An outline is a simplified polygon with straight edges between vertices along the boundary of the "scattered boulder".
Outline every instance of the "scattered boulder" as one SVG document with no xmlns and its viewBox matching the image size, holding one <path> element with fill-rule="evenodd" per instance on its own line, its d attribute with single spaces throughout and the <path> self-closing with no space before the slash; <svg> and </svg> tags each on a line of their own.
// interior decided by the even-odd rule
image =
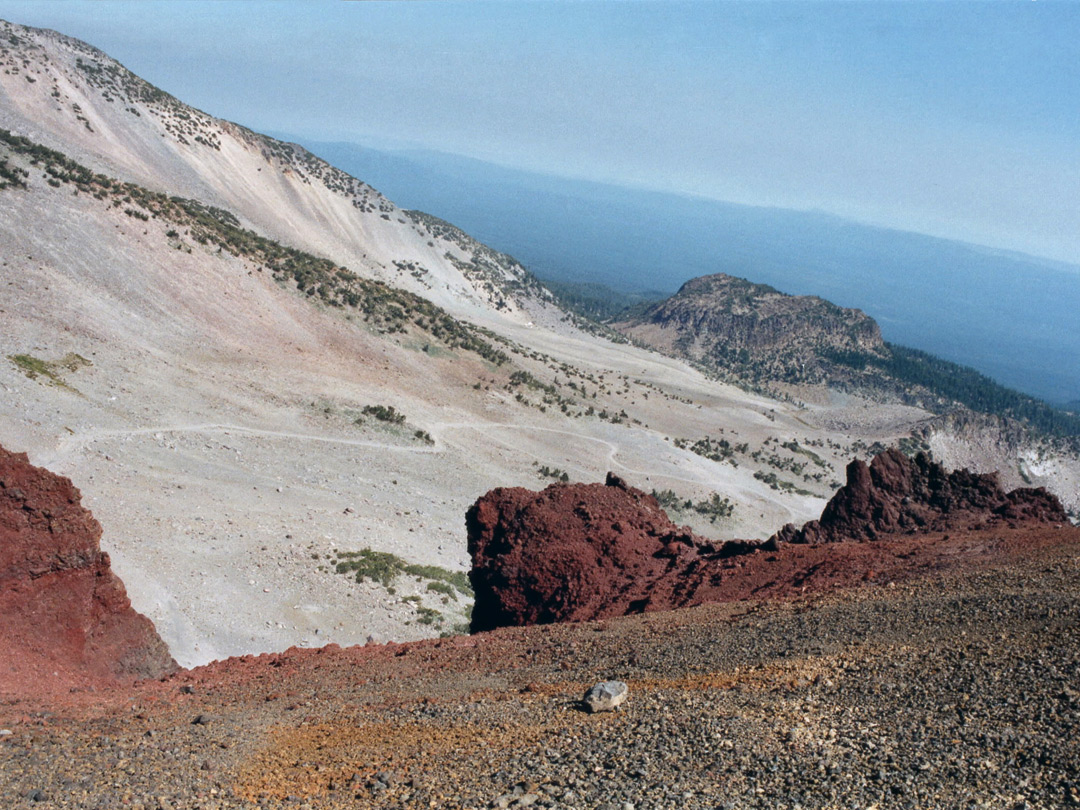
<svg viewBox="0 0 1080 810">
<path fill-rule="evenodd" d="M 0 449 L 0 658 L 7 662 L 0 673 L 0 693 L 55 691 L 136 678 L 158 677 L 178 669 L 150 620 L 133 610 L 121 581 L 112 573 L 108 555 L 100 550 L 101 526 L 80 503 L 80 493 L 70 480 L 30 464 L 26 455 Z"/>
<path fill-rule="evenodd" d="M 621 681 L 606 681 L 597 684 L 589 689 L 582 698 L 582 703 L 589 712 L 594 713 L 614 710 L 627 700 L 629 690 L 627 684 Z"/>
</svg>

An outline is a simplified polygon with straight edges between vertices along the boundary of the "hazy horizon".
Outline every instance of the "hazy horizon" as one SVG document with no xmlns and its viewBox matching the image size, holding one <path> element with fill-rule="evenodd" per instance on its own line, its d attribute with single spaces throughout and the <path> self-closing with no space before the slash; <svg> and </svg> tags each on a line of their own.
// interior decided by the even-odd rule
<svg viewBox="0 0 1080 810">
<path fill-rule="evenodd" d="M 421 150 L 390 151 L 341 142 L 325 143 L 274 132 L 275 136 L 297 141 L 317 155 L 376 186 L 398 204 L 438 215 L 490 246 L 511 254 L 545 281 L 601 283 L 619 294 L 657 293 L 669 296 L 690 278 L 722 272 L 797 295 L 816 295 L 842 306 L 862 309 L 880 324 L 884 338 L 976 369 L 1006 385 L 1059 404 L 1080 399 L 1080 333 L 1074 328 L 1080 305 L 1080 268 L 1044 258 L 906 231 L 859 223 L 830 214 L 749 206 L 522 171 L 445 153 Z"/>
<path fill-rule="evenodd" d="M 826 213 L 870 225 L 911 231 L 1080 266 L 1080 5 L 1044 3 L 915 3 L 473 2 L 112 2 L 0 2 L 0 18 L 59 31 L 101 48 L 139 75 L 198 108 L 258 130 L 290 131 L 310 140 L 412 145 L 529 171 L 740 204 Z"/>
<path fill-rule="evenodd" d="M 983 250 L 996 255 L 1011 255 L 1043 264 L 1050 269 L 1080 274 L 1080 259 L 1074 262 L 952 237 L 940 236 L 909 228 L 881 224 L 821 209 L 761 204 L 740 203 L 687 191 L 669 190 L 612 180 L 598 180 L 585 176 L 567 174 L 552 170 L 524 169 L 496 161 L 486 161 L 471 155 L 439 149 L 428 149 L 419 144 L 378 139 L 332 140 L 322 141 L 283 131 L 263 130 L 264 134 L 309 148 L 308 144 L 352 146 L 406 158 L 437 156 L 453 161 L 470 162 L 483 166 L 554 181 L 563 180 L 628 191 L 669 195 L 691 201 L 727 204 L 743 207 L 811 215 L 832 219 L 839 223 L 849 223 L 954 243 L 977 250 Z M 406 208 L 415 207 L 407 198 L 397 199 L 383 188 L 377 188 L 394 202 Z M 425 209 L 425 213 L 439 214 Z"/>
</svg>

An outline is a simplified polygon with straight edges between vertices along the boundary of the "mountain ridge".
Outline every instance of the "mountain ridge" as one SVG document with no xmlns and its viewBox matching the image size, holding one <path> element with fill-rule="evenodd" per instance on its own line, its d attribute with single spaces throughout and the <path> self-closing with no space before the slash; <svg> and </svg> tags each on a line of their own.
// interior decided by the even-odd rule
<svg viewBox="0 0 1080 810">
<path fill-rule="evenodd" d="M 417 207 L 435 209 L 498 248 L 515 255 L 544 280 L 600 282 L 625 292 L 657 289 L 670 294 L 689 278 L 721 272 L 766 283 L 793 294 L 813 294 L 870 313 L 883 327 L 886 339 L 977 369 L 1007 385 L 1055 403 L 1075 399 L 1080 380 L 1080 334 L 1073 340 L 1072 314 L 1080 304 L 1080 268 L 1049 260 L 908 232 L 860 224 L 829 215 L 749 207 L 557 178 L 546 178 L 469 159 L 331 145 L 301 137 L 307 147 Z"/>
<path fill-rule="evenodd" d="M 757 384 L 767 381 L 839 384 L 838 366 L 827 359 L 830 352 L 854 352 L 880 356 L 886 353 L 879 326 L 860 310 L 842 308 L 817 296 L 787 296 L 771 287 L 724 274 L 716 274 L 686 281 L 673 297 L 651 305 L 632 319 L 612 322 L 613 329 L 660 350 L 673 353 Z"/>
<path fill-rule="evenodd" d="M 726 379 L 753 386 L 823 384 L 837 389 L 863 391 L 869 396 L 897 399 L 943 414 L 960 406 L 989 417 L 1000 416 L 1017 421 L 1018 426 L 1080 447 L 1080 422 L 1073 414 L 1007 388 L 972 370 L 913 349 L 884 342 L 877 323 L 860 310 L 842 308 L 817 296 L 792 296 L 771 287 L 722 274 L 690 279 L 670 298 L 615 316 L 609 325 L 621 334 L 663 352 L 695 362 Z"/>
<path fill-rule="evenodd" d="M 272 237 L 348 266 L 361 275 L 409 289 L 464 317 L 490 317 L 491 282 L 509 281 L 514 289 L 495 292 L 505 302 L 498 315 L 529 320 L 537 315 L 524 309 L 543 309 L 544 296 L 519 264 L 498 261 L 475 283 L 461 270 L 472 266 L 477 257 L 457 244 L 442 241 L 365 183 L 326 163 L 299 145 L 285 143 L 192 108 L 140 78 L 96 48 L 62 34 L 0 22 L 0 60 L 7 72 L 1 85 L 0 125 L 68 155 L 94 169 L 158 191 L 188 197 L 235 212 L 245 223 Z M 427 271 L 420 277 L 401 265 L 414 265 Z M 242 175 L 243 183 L 224 182 Z M 538 300 L 526 302 L 525 292 Z"/>
</svg>

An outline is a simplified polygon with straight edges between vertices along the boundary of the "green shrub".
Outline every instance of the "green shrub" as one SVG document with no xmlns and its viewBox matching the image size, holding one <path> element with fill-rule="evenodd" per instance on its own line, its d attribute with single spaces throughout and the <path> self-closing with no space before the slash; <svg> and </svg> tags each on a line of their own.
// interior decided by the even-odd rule
<svg viewBox="0 0 1080 810">
<path fill-rule="evenodd" d="M 733 514 L 734 506 L 730 500 L 726 497 L 722 498 L 717 493 L 713 493 L 709 499 L 694 504 L 693 509 L 700 514 L 709 518 L 714 524 L 717 520 L 729 517 Z"/>
<path fill-rule="evenodd" d="M 442 594 L 457 602 L 457 593 L 455 588 L 451 585 L 445 582 L 439 581 L 429 581 L 426 587 L 428 591 Z"/>
<path fill-rule="evenodd" d="M 335 567 L 336 571 L 341 574 L 355 572 L 355 579 L 359 584 L 369 579 L 380 583 L 385 587 L 389 587 L 401 572 L 404 561 L 392 553 L 375 551 L 370 549 L 365 549 L 358 552 L 342 552 Z"/>
<path fill-rule="evenodd" d="M 6 159 L 0 159 L 0 190 L 10 187 L 21 188 L 27 188 L 26 178 L 30 175 L 27 171 L 17 167 L 9 167 Z"/>
<path fill-rule="evenodd" d="M 431 625 L 437 622 L 442 625 L 442 614 L 437 610 L 419 605 L 416 609 L 418 616 L 417 620 L 420 624 Z"/>
<path fill-rule="evenodd" d="M 74 388 L 65 381 L 62 376 L 62 371 L 74 372 L 83 367 L 92 365 L 91 361 L 75 353 L 69 353 L 56 361 L 47 361 L 28 354 L 9 355 L 8 359 L 30 379 L 35 380 L 43 377 L 49 384 L 75 392 Z"/>
<path fill-rule="evenodd" d="M 405 415 L 396 410 L 393 406 L 377 405 L 367 405 L 362 410 L 362 414 L 366 416 L 371 416 L 380 421 L 398 425 L 403 424 L 406 420 Z"/>
<path fill-rule="evenodd" d="M 363 549 L 355 552 L 339 552 L 335 570 L 341 574 L 354 573 L 357 583 L 369 580 L 381 583 L 385 587 L 390 587 L 397 578 L 402 575 L 412 576 L 422 580 L 430 580 L 428 590 L 449 594 L 445 588 L 451 588 L 466 596 L 472 596 L 472 591 L 466 572 L 449 570 L 438 566 L 411 563 L 393 553 L 376 551 L 371 549 Z"/>
<path fill-rule="evenodd" d="M 754 478 L 763 482 L 770 486 L 771 490 L 782 491 L 800 495 L 813 496 L 814 493 L 801 488 L 790 482 L 779 478 L 775 473 L 771 472 L 765 473 L 757 470 L 754 474 Z"/>
<path fill-rule="evenodd" d="M 679 513 L 693 511 L 706 517 L 713 523 L 732 516 L 735 506 L 728 497 L 721 497 L 718 493 L 713 493 L 709 498 L 695 503 L 689 499 L 682 499 L 674 491 L 669 489 L 660 491 L 654 489 L 651 493 L 665 511 Z"/>
<path fill-rule="evenodd" d="M 9 355 L 8 359 L 20 369 L 30 379 L 36 379 L 40 376 L 50 378 L 55 378 L 50 364 L 45 361 L 28 354 L 18 354 L 16 355 Z"/>
<path fill-rule="evenodd" d="M 548 478 L 565 483 L 569 482 L 570 478 L 567 472 L 559 468 L 548 467 L 547 465 L 539 466 L 538 462 L 534 462 L 534 466 L 536 466 L 539 477 L 544 478 Z"/>
</svg>

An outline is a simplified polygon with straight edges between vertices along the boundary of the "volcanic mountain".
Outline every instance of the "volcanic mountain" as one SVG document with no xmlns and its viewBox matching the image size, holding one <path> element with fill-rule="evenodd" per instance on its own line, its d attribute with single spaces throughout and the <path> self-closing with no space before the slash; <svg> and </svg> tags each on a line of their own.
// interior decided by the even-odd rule
<svg viewBox="0 0 1080 810">
<path fill-rule="evenodd" d="M 377 638 L 404 640 L 440 635 L 467 623 L 469 560 L 461 517 L 479 495 L 499 486 L 532 486 L 551 479 L 595 480 L 611 470 L 670 505 L 674 519 L 716 539 L 757 538 L 818 515 L 841 481 L 848 460 L 902 441 L 927 445 L 942 462 L 1002 473 L 1003 484 L 1045 483 L 1076 507 L 1080 465 L 1052 448 L 1002 444 L 979 428 L 930 424 L 927 410 L 829 393 L 783 401 L 718 382 L 682 361 L 582 331 L 514 260 L 491 250 L 434 216 L 402 210 L 366 185 L 297 148 L 201 112 L 145 82 L 94 47 L 56 33 L 0 23 L 0 320 L 0 442 L 39 465 L 78 478 L 84 499 L 104 528 L 102 544 L 137 610 L 151 618 L 179 664 L 190 666 L 225 656 Z"/>
<path fill-rule="evenodd" d="M 824 388 L 836 392 L 856 392 L 875 401 L 901 402 L 929 410 L 949 421 L 981 422 L 982 432 L 995 434 L 999 444 L 1037 446 L 1047 437 L 1058 439 L 1058 447 L 1075 456 L 1080 452 L 1080 419 L 1075 414 L 1001 385 L 972 369 L 908 347 L 883 342 L 877 323 L 860 310 L 843 308 L 817 297 L 787 295 L 768 286 L 721 274 L 690 279 L 674 296 L 644 308 L 633 307 L 614 317 L 611 327 L 634 340 L 669 355 L 691 361 L 708 372 L 738 384 L 784 396 L 815 397 Z"/>
<path fill-rule="evenodd" d="M 438 218 L 402 210 L 366 184 L 339 171 L 295 144 L 285 143 L 194 109 L 135 75 L 95 47 L 55 32 L 23 27 L 0 21 L 0 127 L 19 133 L 44 146 L 56 149 L 96 172 L 130 181 L 154 191 L 190 198 L 235 214 L 241 223 L 273 239 L 349 266 L 357 273 L 421 294 L 439 305 L 477 317 L 493 309 L 504 316 L 516 313 L 530 296 L 543 300 L 547 295 L 518 262 L 483 245 Z"/>
<path fill-rule="evenodd" d="M 783 560 L 754 539 L 822 513 L 850 461 L 904 440 L 1016 485 L 1026 477 L 1076 498 L 1077 468 L 1051 446 L 1003 446 L 976 427 L 933 423 L 927 410 L 826 393 L 798 404 L 722 384 L 680 361 L 580 331 L 516 265 L 435 218 L 401 210 L 366 186 L 299 150 L 189 108 L 89 46 L 54 33 L 0 23 L 0 387 L 0 442 L 14 450 L 3 473 L 3 668 L 68 690 L 43 696 L 29 688 L 0 699 L 0 802 L 13 807 L 607 807 L 1066 806 L 1077 803 L 1077 559 L 1076 530 L 1005 514 L 941 540 L 937 558 L 905 557 L 926 535 L 863 543 L 784 543 L 788 561 L 840 553 L 844 566 L 818 562 L 801 597 Z M 482 492 L 554 479 L 594 480 L 612 468 L 618 475 L 579 516 L 570 484 L 549 495 L 572 513 L 539 515 L 551 528 L 601 520 L 628 498 L 644 513 L 621 528 L 658 530 L 659 554 L 593 555 L 592 562 L 675 565 L 698 553 L 749 564 L 740 601 L 589 622 L 456 635 L 470 608 L 463 514 Z M 583 689 L 610 678 L 627 681 L 631 695 L 619 712 L 586 716 L 578 710 Z M 924 562 L 925 579 L 880 576 L 881 555 Z M 851 509 L 895 505 L 870 485 L 850 497 Z M 101 537 L 69 481 L 30 463 L 75 479 L 104 530 Z M 170 676 L 171 661 L 138 611 L 154 622 L 183 670 Z M 901 503 L 891 520 L 926 517 Z M 495 503 L 476 523 L 500 527 Z M 691 530 L 671 529 L 660 503 Z M 115 682 L 133 674 L 158 676 L 131 686 Z M 859 587 L 835 592 L 831 579 Z"/>
</svg>

